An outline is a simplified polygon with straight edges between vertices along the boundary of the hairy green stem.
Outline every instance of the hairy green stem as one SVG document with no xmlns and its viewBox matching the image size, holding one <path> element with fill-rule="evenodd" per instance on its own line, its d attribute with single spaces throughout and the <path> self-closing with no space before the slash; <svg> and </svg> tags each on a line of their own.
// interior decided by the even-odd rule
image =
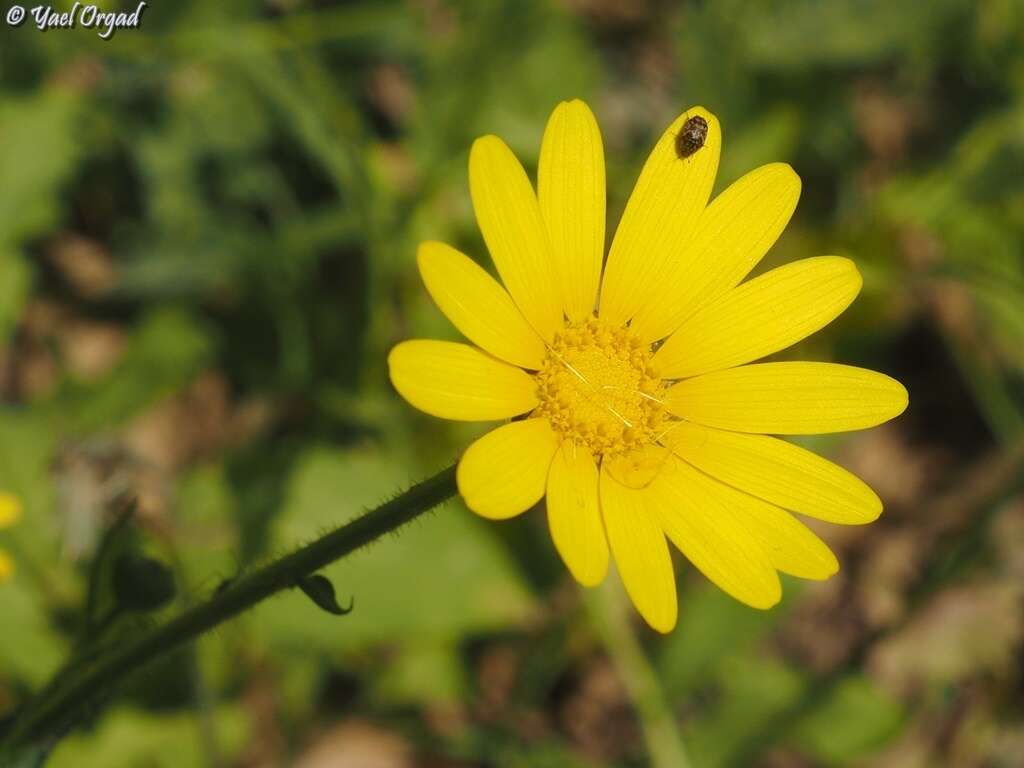
<svg viewBox="0 0 1024 768">
<path fill-rule="evenodd" d="M 296 586 L 297 581 L 388 533 L 393 532 L 456 494 L 454 465 L 414 486 L 395 498 L 289 554 L 232 581 L 205 601 L 186 609 L 175 618 L 102 655 L 83 672 L 70 678 L 66 684 L 49 689 L 28 707 L 15 723 L 5 745 L 10 748 L 54 741 L 77 722 L 84 710 L 108 693 L 127 676 L 179 646 L 196 638 L 278 592 Z"/>
</svg>

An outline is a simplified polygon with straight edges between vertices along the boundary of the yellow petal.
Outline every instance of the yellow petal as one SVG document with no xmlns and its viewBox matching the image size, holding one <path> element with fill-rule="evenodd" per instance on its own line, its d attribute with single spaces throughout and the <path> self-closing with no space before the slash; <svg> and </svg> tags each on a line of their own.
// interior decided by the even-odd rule
<svg viewBox="0 0 1024 768">
<path fill-rule="evenodd" d="M 780 571 L 801 578 L 815 580 L 826 580 L 839 571 L 839 564 L 834 554 L 824 542 L 805 525 L 788 512 L 736 491 L 735 495 L 744 497 L 748 503 L 735 505 L 737 514 L 753 536 L 762 546 L 773 566 Z M 732 491 L 727 485 L 718 485 L 728 493 Z"/>
<path fill-rule="evenodd" d="M 504 363 L 469 345 L 450 342 L 427 340 L 414 340 L 400 343 L 392 349 L 388 359 L 391 380 L 397 391 L 413 406 L 431 415 L 454 420 L 483 421 L 509 418 L 529 411 L 537 405 L 536 386 L 533 378 L 519 368 Z"/>
<path fill-rule="evenodd" d="M 631 328 L 647 342 L 667 337 L 703 304 L 739 284 L 769 250 L 786 226 L 796 206 L 800 193 L 800 179 L 787 164 L 775 163 L 760 167 L 736 181 L 714 199 L 701 215 L 694 234 L 676 255 L 649 301 L 645 302 L 633 318 Z"/>
<path fill-rule="evenodd" d="M 21 517 L 22 511 L 20 500 L 15 495 L 4 492 L 0 492 L 0 528 L 6 527 L 13 524 Z"/>
<path fill-rule="evenodd" d="M 586 586 L 595 586 L 603 580 L 608 568 L 608 546 L 601 515 L 598 492 L 598 470 L 588 450 L 567 440 L 556 453 L 549 471 L 547 490 L 548 521 L 553 542 L 567 567 L 577 581 Z"/>
<path fill-rule="evenodd" d="M 666 393 L 666 404 L 670 412 L 687 420 L 732 431 L 776 434 L 808 434 L 850 431 L 878 425 L 900 414 L 907 406 L 908 398 L 906 390 L 898 381 L 877 372 L 845 365 L 809 362 L 780 362 L 748 365 L 703 375 L 677 383 Z"/>
<path fill-rule="evenodd" d="M 800 447 L 773 437 L 722 431 L 687 422 L 679 422 L 663 439 L 673 452 L 706 473 L 742 491 L 788 509 L 827 521 L 844 524 L 863 524 L 875 520 L 882 513 L 882 502 L 868 486 L 848 471 Z"/>
<path fill-rule="evenodd" d="M 780 571 L 802 578 L 823 580 L 838 572 L 839 565 L 833 553 L 816 535 L 789 513 L 773 505 L 730 487 L 699 472 L 686 472 L 687 481 L 701 488 L 697 493 L 713 497 L 719 509 L 745 529 L 750 537 L 759 544 L 771 565 Z"/>
<path fill-rule="evenodd" d="M 506 519 L 522 513 L 538 502 L 543 496 L 552 458 L 558 446 L 558 439 L 546 419 L 534 418 L 503 425 L 485 435 L 469 446 L 459 463 L 456 475 L 459 491 L 468 507 L 481 516 L 492 519 Z"/>
<path fill-rule="evenodd" d="M 588 106 L 580 100 L 560 103 L 551 115 L 543 137 L 538 172 L 538 199 L 549 237 L 554 267 L 565 313 L 573 321 L 580 322 L 591 316 L 595 307 L 604 249 L 606 206 L 604 157 L 601 135 L 596 121 Z"/>
<path fill-rule="evenodd" d="M 776 571 L 763 548 L 747 529 L 731 507 L 725 504 L 709 484 L 714 482 L 679 459 L 672 458 L 668 469 L 659 475 L 649 490 L 658 522 L 676 547 L 710 580 L 733 597 L 750 606 L 765 609 L 775 605 L 781 597 L 781 587 Z"/>
<path fill-rule="evenodd" d="M 13 573 L 14 569 L 14 564 L 8 555 L 4 552 L 0 550 L 0 584 L 1 584 L 9 580 Z"/>
<path fill-rule="evenodd" d="M 488 352 L 510 363 L 524 368 L 537 369 L 541 367 L 545 351 L 544 342 L 526 321 L 505 290 L 482 268 L 465 255 L 443 243 L 431 241 L 422 243 L 418 250 L 417 260 L 424 283 L 438 307 L 467 338 Z"/>
<path fill-rule="evenodd" d="M 644 304 L 650 301 L 695 232 L 699 217 L 707 204 L 717 171 L 721 146 L 721 135 L 718 120 L 702 107 L 694 107 L 681 115 L 669 126 L 655 146 L 641 173 L 624 211 L 610 250 L 601 288 L 600 317 L 611 324 L 623 324 L 636 314 Z M 686 158 L 677 157 L 675 146 L 676 138 L 687 119 L 702 116 L 709 126 L 704 146 Z"/>
<path fill-rule="evenodd" d="M 678 608 L 673 567 L 664 534 L 648 509 L 648 492 L 625 488 L 603 468 L 600 474 L 600 498 L 603 517 L 610 547 L 625 588 L 637 610 L 652 628 L 666 634 L 675 626 Z"/>
<path fill-rule="evenodd" d="M 494 263 L 507 289 L 527 320 L 545 340 L 550 341 L 562 324 L 563 313 L 547 235 L 536 196 L 524 170 L 507 145 L 496 136 L 485 136 L 476 141 L 471 150 L 469 166 L 470 190 L 477 221 Z"/>
<path fill-rule="evenodd" d="M 653 361 L 661 376 L 668 379 L 683 378 L 744 364 L 788 347 L 825 326 L 846 309 L 860 291 L 862 279 L 853 262 L 841 257 L 825 256 L 802 260 L 773 270 L 719 296 L 688 319 L 659 349 Z"/>
</svg>

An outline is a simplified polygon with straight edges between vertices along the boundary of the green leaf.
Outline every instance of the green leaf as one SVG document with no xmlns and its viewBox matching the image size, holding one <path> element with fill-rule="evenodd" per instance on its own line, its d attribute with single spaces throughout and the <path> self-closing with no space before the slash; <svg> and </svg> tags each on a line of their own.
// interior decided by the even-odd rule
<svg viewBox="0 0 1024 768">
<path fill-rule="evenodd" d="M 443 639 L 436 642 L 420 641 L 408 644 L 396 657 L 374 674 L 372 682 L 376 693 L 383 699 L 390 702 L 411 703 L 435 707 L 438 703 L 457 704 L 466 693 L 467 687 L 466 677 L 456 640 Z"/>
<path fill-rule="evenodd" d="M 701 582 L 686 589 L 680 595 L 680 612 L 677 628 L 661 642 L 656 661 L 662 683 L 669 695 L 675 697 L 688 693 L 697 686 L 715 677 L 723 664 L 749 647 L 780 619 L 779 611 L 769 612 L 755 610 L 737 601 L 701 577 Z"/>
<path fill-rule="evenodd" d="M 46 762 L 49 751 L 47 747 L 32 746 L 15 750 L 0 747 L 0 765 L 4 768 L 41 768 Z"/>
<path fill-rule="evenodd" d="M 3 618 L 3 640 L 0 644 L 0 679 L 7 681 L 23 680 L 33 685 L 39 685 L 56 669 L 66 652 L 67 644 L 52 625 L 47 610 L 24 568 L 18 568 L 12 580 L 0 587 L 0 614 Z"/>
<path fill-rule="evenodd" d="M 28 296 L 32 280 L 32 272 L 22 255 L 15 248 L 0 246 L 0 344 L 4 343 L 21 313 L 24 303 Z"/>
<path fill-rule="evenodd" d="M 686 725 L 684 737 L 692 753 L 695 764 L 704 768 L 731 765 L 735 749 L 763 727 L 774 715 L 795 703 L 805 689 L 805 675 L 790 667 L 759 655 L 752 654 L 731 659 L 721 667 L 712 696 L 713 705 L 703 704 L 699 716 Z"/>
<path fill-rule="evenodd" d="M 333 585 L 329 579 L 320 574 L 313 574 L 299 579 L 297 586 L 321 609 L 333 615 L 342 616 L 349 614 L 354 608 L 354 598 L 351 599 L 348 608 L 342 608 L 338 603 Z"/>
<path fill-rule="evenodd" d="M 203 768 L 211 764 L 204 737 L 204 729 L 198 727 L 195 715 L 191 712 L 161 715 L 122 709 L 108 715 L 95 731 L 75 733 L 62 741 L 51 757 L 48 768 L 133 768 L 140 766 L 151 768 Z M 236 707 L 221 707 L 214 712 L 206 732 L 215 735 L 221 760 L 233 763 L 251 740 L 252 725 L 243 709 Z"/>
<path fill-rule="evenodd" d="M 104 619 L 114 613 L 119 602 L 116 587 L 116 564 L 139 544 L 137 530 L 133 524 L 134 505 L 123 512 L 114 523 L 105 530 L 93 555 L 90 565 L 84 614 L 85 618 L 85 630 L 81 638 L 82 643 L 87 644 L 92 641 L 95 632 Z"/>
<path fill-rule="evenodd" d="M 899 703 L 876 686 L 869 678 L 859 675 L 851 675 L 837 686 L 830 697 L 799 723 L 795 730 L 794 739 L 800 747 L 819 760 L 830 765 L 844 765 L 867 756 L 882 746 L 900 731 L 903 720 L 903 711 Z"/>
<path fill-rule="evenodd" d="M 179 526 L 180 536 L 180 548 L 178 554 L 185 582 L 183 590 L 195 592 L 208 592 L 216 582 L 235 577 L 238 566 L 239 537 L 236 520 L 238 503 L 228 479 L 223 465 L 211 463 L 199 467 L 180 476 L 175 495 L 176 501 L 174 518 Z"/>
<path fill-rule="evenodd" d="M 115 560 L 113 568 L 113 589 L 119 609 L 134 612 L 149 612 L 158 610 L 172 600 L 176 593 L 174 575 L 166 565 L 152 558 L 134 553 L 124 553 Z"/>
<path fill-rule="evenodd" d="M 80 145 L 74 134 L 79 102 L 71 89 L 54 88 L 41 91 L 31 98 L 6 98 L 0 93 L 0 167 L 3 181 L 0 196 L 0 233 L 6 242 L 18 243 L 52 225 L 57 216 L 59 201 L 58 188 L 73 169 Z"/>
</svg>

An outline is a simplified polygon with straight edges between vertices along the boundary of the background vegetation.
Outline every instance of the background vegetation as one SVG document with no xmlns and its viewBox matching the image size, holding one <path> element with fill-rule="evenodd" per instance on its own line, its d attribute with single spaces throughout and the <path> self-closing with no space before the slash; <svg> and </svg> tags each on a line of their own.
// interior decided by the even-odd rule
<svg viewBox="0 0 1024 768">
<path fill-rule="evenodd" d="M 659 638 L 621 610 L 615 590 L 585 596 L 557 561 L 540 511 L 500 526 L 478 520 L 456 503 L 328 572 L 353 614 L 330 617 L 298 593 L 278 597 L 151 670 L 57 749 L 51 765 L 72 768 L 299 765 L 304 768 L 651 765 L 682 735 L 695 766 L 1020 766 L 1024 749 L 1024 9 L 1017 0 L 859 0 L 683 3 L 603 0 L 468 2 L 188 1 L 149 6 L 141 28 L 101 42 L 91 30 L 0 29 L 0 486 L 23 496 L 27 516 L 0 539 L 20 564 L 14 581 L 0 589 L 0 718 L 9 718 L 69 653 L 81 615 L 88 565 L 119 494 L 138 494 L 143 546 L 175 567 L 182 606 L 253 563 L 311 537 L 451 461 L 480 429 L 432 420 L 402 403 L 386 382 L 385 353 L 400 338 L 455 335 L 422 288 L 413 258 L 420 239 L 444 239 L 487 261 L 468 198 L 466 155 L 475 136 L 498 132 L 533 170 L 546 117 L 559 99 L 584 97 L 597 112 L 607 146 L 610 220 L 616 222 L 647 151 L 667 123 L 687 105 L 702 104 L 721 117 L 725 138 L 719 189 L 762 162 L 789 161 L 805 182 L 796 218 L 764 266 L 827 252 L 853 256 L 866 277 L 862 297 L 838 322 L 782 356 L 837 360 L 884 370 L 908 384 L 912 406 L 897 422 L 862 433 L 807 441 L 866 479 L 886 501 L 886 515 L 869 528 L 820 527 L 844 566 L 827 584 L 787 584 L 784 605 L 766 614 L 737 605 L 680 562 L 680 627 Z"/>
</svg>

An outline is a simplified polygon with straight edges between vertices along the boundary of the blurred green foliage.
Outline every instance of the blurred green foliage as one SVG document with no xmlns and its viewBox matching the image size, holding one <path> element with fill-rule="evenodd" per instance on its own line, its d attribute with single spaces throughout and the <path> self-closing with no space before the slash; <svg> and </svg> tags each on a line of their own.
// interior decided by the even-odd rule
<svg viewBox="0 0 1024 768">
<path fill-rule="evenodd" d="M 766 265 L 829 252 L 853 255 L 865 276 L 864 294 L 839 322 L 784 355 L 863 364 L 898 375 L 911 388 L 912 410 L 888 433 L 813 441 L 879 484 L 893 520 L 836 541 L 847 574 L 823 589 L 788 584 L 785 606 L 765 615 L 738 605 L 681 567 L 681 626 L 665 639 L 642 634 L 665 698 L 699 768 L 802 755 L 807 764 L 852 765 L 876 755 L 880 765 L 1012 764 L 1024 714 L 1012 697 L 1015 665 L 902 687 L 857 656 L 847 670 L 839 653 L 863 636 L 878 599 L 907 585 L 874 582 L 885 537 L 921 539 L 921 562 L 942 555 L 920 531 L 942 479 L 1013 446 L 1024 428 L 1024 8 L 1017 0 L 898 0 L 627 2 L 612 0 L 457 2 L 189 1 L 148 7 L 141 28 L 101 42 L 91 30 L 0 29 L 0 486 L 24 497 L 27 518 L 3 537 L 20 562 L 16 580 L 0 589 L 0 717 L 10 716 L 67 656 L 80 620 L 90 553 L 110 521 L 108 503 L 125 489 L 140 493 L 147 544 L 174 566 L 188 602 L 254 563 L 317 535 L 454 459 L 480 428 L 439 422 L 404 406 L 386 382 L 385 356 L 392 343 L 413 336 L 458 338 L 419 284 L 414 255 L 421 239 L 442 239 L 487 262 L 469 202 L 465 165 L 473 138 L 495 132 L 534 170 L 546 116 L 561 98 L 584 97 L 598 114 L 607 148 L 610 221 L 617 220 L 648 147 L 678 111 L 699 102 L 721 117 L 725 139 L 718 189 L 764 161 L 789 161 L 805 182 L 800 208 Z M 340 729 L 342 745 L 367 743 L 398 765 L 646 765 L 646 751 L 621 685 L 601 683 L 606 655 L 546 537 L 542 513 L 502 525 L 485 524 L 455 504 L 327 571 L 351 616 L 327 616 L 296 591 L 273 600 L 143 676 L 124 701 L 58 747 L 52 766 L 290 765 Z M 1020 579 L 1021 573 L 982 536 L 972 567 L 954 574 L 957 584 Z M 828 670 L 836 680 L 813 711 L 786 719 Z M 1019 663 L 1023 631 L 1019 617 L 1002 650 Z M 980 721 L 993 737 L 976 739 L 967 727 Z"/>
</svg>

